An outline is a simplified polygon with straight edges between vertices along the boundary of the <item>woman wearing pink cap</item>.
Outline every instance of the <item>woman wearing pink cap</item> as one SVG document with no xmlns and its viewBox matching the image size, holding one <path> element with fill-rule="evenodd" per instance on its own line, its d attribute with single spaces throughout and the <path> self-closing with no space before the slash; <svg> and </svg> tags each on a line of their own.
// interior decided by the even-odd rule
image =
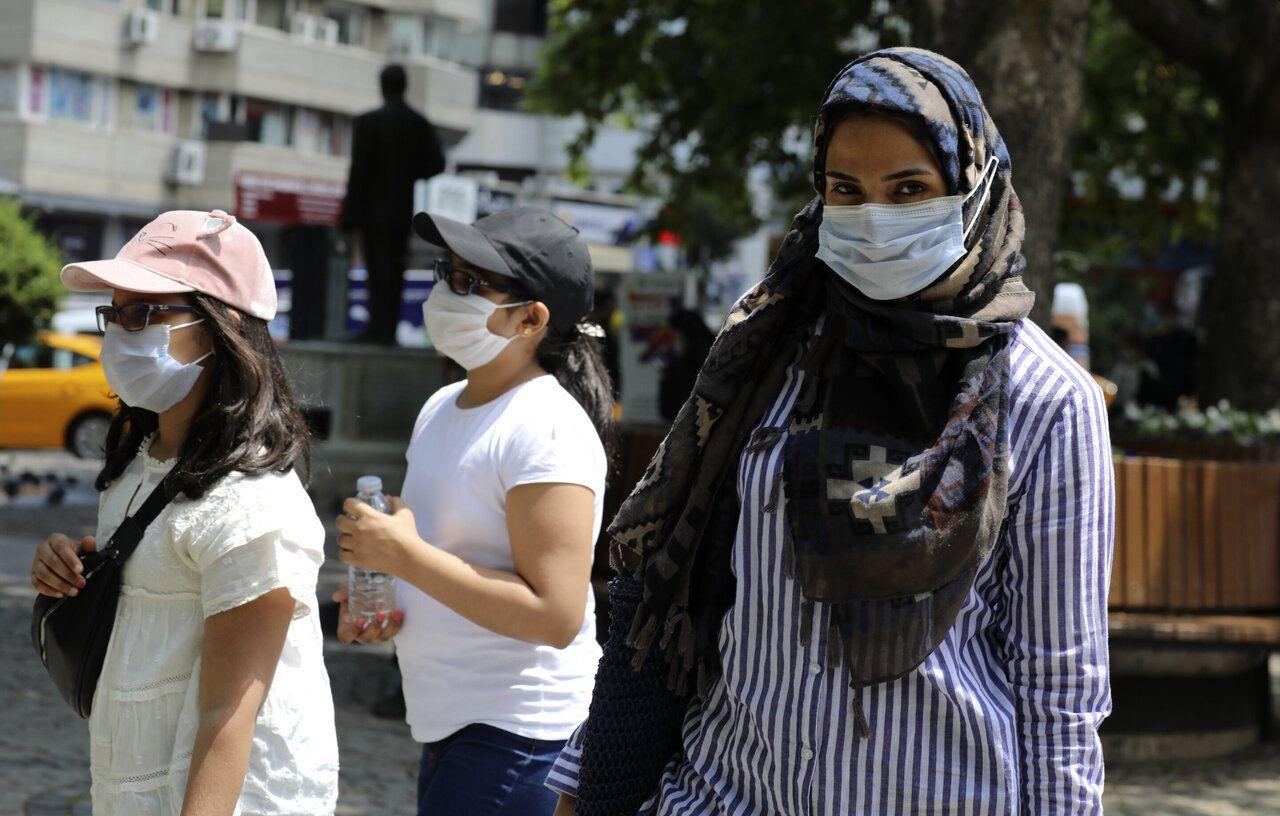
<svg viewBox="0 0 1280 816">
<path fill-rule="evenodd" d="M 315 590 L 325 534 L 294 467 L 311 463 L 306 428 L 266 325 L 277 309 L 271 268 L 255 235 L 224 212 L 175 211 L 162 214 L 133 238 L 114 259 L 69 265 L 62 280 L 75 291 L 113 290 L 112 304 L 97 309 L 104 338 L 101 362 L 121 404 L 107 438 L 97 536 L 77 542 L 55 533 L 38 548 L 32 583 L 45 596 L 74 596 L 85 584 L 78 554 L 106 540 L 158 487 L 172 499 L 146 528 L 140 543 L 125 565 L 115 626 L 94 695 L 90 721 L 93 813 L 137 816 L 263 814 L 316 816 L 335 812 L 338 764 L 331 694 L 323 660 Z"/>
</svg>

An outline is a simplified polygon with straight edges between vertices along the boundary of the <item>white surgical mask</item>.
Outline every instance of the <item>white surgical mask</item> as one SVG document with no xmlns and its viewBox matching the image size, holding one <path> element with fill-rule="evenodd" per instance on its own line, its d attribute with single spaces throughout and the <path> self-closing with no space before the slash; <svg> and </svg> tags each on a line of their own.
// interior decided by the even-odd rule
<svg viewBox="0 0 1280 816">
<path fill-rule="evenodd" d="M 427 333 L 436 349 L 469 371 L 493 361 L 514 338 L 494 334 L 487 327 L 488 318 L 499 308 L 511 308 L 526 305 L 531 301 L 498 305 L 478 294 L 462 296 L 452 291 L 446 283 L 441 282 L 433 286 L 429 298 L 423 304 L 424 321 Z"/>
<path fill-rule="evenodd" d="M 213 352 L 207 353 L 191 363 L 182 364 L 169 354 L 170 335 L 174 331 L 203 322 L 197 320 L 180 325 L 152 324 L 137 332 L 128 332 L 116 324 L 107 324 L 100 359 L 110 387 L 127 405 L 159 413 L 172 407 L 188 395 L 203 370 L 199 364 Z"/>
<path fill-rule="evenodd" d="M 868 298 L 879 301 L 900 299 L 921 291 L 939 279 L 952 265 L 966 254 L 965 241 L 983 211 L 994 177 L 993 166 L 998 166 L 996 157 L 992 157 L 974 189 L 967 196 L 954 195 L 908 204 L 866 204 L 846 206 L 824 206 L 817 257 Z M 966 202 L 980 190 L 982 197 L 967 228 L 963 222 L 963 209 Z"/>
</svg>

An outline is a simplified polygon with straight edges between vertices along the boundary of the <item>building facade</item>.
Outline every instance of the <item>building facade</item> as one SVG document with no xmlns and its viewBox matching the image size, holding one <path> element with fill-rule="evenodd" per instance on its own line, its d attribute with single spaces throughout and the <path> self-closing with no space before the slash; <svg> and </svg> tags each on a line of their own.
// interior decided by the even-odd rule
<svg viewBox="0 0 1280 816">
<path fill-rule="evenodd" d="M 480 82 L 476 70 L 440 55 L 463 37 L 479 38 L 488 25 L 489 0 L 6 0 L 0 7 L 0 179 L 57 239 L 66 261 L 110 255 L 154 214 L 171 208 L 226 209 L 255 226 L 276 265 L 291 228 L 333 224 L 345 185 L 353 116 L 380 103 L 377 73 L 392 58 L 405 64 L 409 78 L 408 101 L 435 124 L 446 147 L 456 145 L 474 124 Z"/>
</svg>

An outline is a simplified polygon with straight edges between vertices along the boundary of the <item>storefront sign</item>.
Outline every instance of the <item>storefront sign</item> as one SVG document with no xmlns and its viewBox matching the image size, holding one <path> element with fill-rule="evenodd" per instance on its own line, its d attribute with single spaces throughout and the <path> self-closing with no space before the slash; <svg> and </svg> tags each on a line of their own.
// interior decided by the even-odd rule
<svg viewBox="0 0 1280 816">
<path fill-rule="evenodd" d="M 341 182 L 248 171 L 240 171 L 235 178 L 237 216 L 243 220 L 291 224 L 337 225 L 346 186 Z"/>
<path fill-rule="evenodd" d="M 552 211 L 565 222 L 578 229 L 584 241 L 589 244 L 626 245 L 632 241 L 639 225 L 639 216 L 634 209 L 586 202 L 566 200 L 555 200 L 552 204 Z"/>
<path fill-rule="evenodd" d="M 414 207 L 415 212 L 423 211 L 466 223 L 474 222 L 477 216 L 479 185 L 475 179 L 466 177 L 440 174 L 424 182 L 420 181 L 416 183 Z"/>
</svg>

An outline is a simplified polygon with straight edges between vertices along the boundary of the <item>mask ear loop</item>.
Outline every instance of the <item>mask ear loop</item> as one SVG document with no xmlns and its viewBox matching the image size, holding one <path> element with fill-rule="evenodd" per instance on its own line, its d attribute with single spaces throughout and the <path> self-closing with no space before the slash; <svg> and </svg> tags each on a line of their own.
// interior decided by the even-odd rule
<svg viewBox="0 0 1280 816">
<path fill-rule="evenodd" d="M 978 205 L 974 208 L 972 219 L 964 231 L 962 240 L 967 243 L 968 238 L 986 205 L 992 187 L 994 183 L 995 173 L 990 173 L 993 163 L 998 170 L 998 156 L 992 156 L 985 165 L 982 176 L 978 182 L 983 185 L 983 191 Z M 968 195 L 973 195 L 977 188 Z"/>
<path fill-rule="evenodd" d="M 194 326 L 206 321 L 202 318 L 190 322 L 173 326 L 169 326 L 169 334 L 176 330 Z M 212 350 L 197 359 L 183 365 L 185 366 L 196 365 L 214 354 Z"/>
</svg>

